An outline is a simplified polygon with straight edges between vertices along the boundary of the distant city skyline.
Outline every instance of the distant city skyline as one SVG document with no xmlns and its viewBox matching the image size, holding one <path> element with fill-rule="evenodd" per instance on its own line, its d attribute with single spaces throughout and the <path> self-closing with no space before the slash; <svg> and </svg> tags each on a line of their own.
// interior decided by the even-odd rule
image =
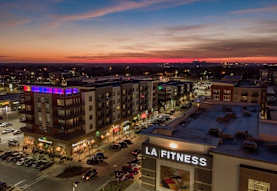
<svg viewBox="0 0 277 191">
<path fill-rule="evenodd" d="M 190 62 L 196 59 L 200 61 L 215 62 L 254 62 L 258 63 L 277 62 L 277 4 L 276 0 L 188 0 L 77 0 L 1 0 L 0 5 L 0 62 L 67 63 L 146 63 L 169 62 Z"/>
</svg>

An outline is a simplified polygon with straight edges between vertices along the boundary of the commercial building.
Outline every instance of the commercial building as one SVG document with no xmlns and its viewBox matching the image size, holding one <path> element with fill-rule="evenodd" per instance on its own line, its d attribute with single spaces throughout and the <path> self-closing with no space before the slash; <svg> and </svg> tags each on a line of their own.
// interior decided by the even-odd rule
<svg viewBox="0 0 277 191">
<path fill-rule="evenodd" d="M 157 105 L 157 82 L 149 80 L 142 80 L 138 81 L 132 80 L 126 81 L 105 81 L 90 83 L 73 83 L 69 84 L 65 87 L 44 86 L 36 85 L 28 85 L 24 86 L 24 107 L 22 111 L 26 125 L 22 130 L 24 131 L 24 144 L 30 148 L 42 150 L 59 155 L 63 155 L 81 157 L 102 143 L 112 142 L 123 137 L 131 135 L 131 126 L 139 120 L 153 114 Z"/>
<path fill-rule="evenodd" d="M 201 104 L 199 108 L 191 108 L 185 116 L 177 119 L 179 123 L 174 123 L 166 127 L 160 127 L 154 126 L 144 130 L 142 134 L 148 136 L 148 140 L 142 144 L 142 151 L 144 160 L 142 162 L 142 187 L 148 190 L 170 191 L 168 190 L 201 191 L 274 191 L 277 189 L 277 132 L 276 125 L 271 126 L 271 131 L 264 130 L 265 126 L 258 119 L 259 111 L 259 107 L 247 104 L 238 105 L 230 104 L 221 105 L 213 104 Z M 270 134 L 271 140 L 267 139 Z"/>
</svg>

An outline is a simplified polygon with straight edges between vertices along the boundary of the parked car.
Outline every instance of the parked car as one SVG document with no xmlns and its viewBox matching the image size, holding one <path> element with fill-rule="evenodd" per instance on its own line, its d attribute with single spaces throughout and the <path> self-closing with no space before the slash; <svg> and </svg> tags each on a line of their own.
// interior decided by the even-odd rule
<svg viewBox="0 0 277 191">
<path fill-rule="evenodd" d="M 118 144 L 113 144 L 113 146 L 112 144 L 110 148 L 113 150 L 116 150 L 117 151 L 121 150 L 121 146 Z"/>
<path fill-rule="evenodd" d="M 103 160 L 101 157 L 100 159 L 96 157 L 95 158 L 95 154 L 92 158 L 87 160 L 87 164 L 92 165 L 96 165 L 103 162 Z"/>
<path fill-rule="evenodd" d="M 119 144 L 121 148 L 127 148 L 128 146 L 129 145 L 125 142 L 120 142 Z"/>
<path fill-rule="evenodd" d="M 134 177 L 133 173 L 132 173 L 126 172 L 128 173 L 124 173 L 119 179 L 121 181 L 130 180 L 128 179 L 133 179 Z"/>
<path fill-rule="evenodd" d="M 130 165 L 126 166 L 123 166 L 122 169 L 123 172 L 127 172 L 135 174 L 138 174 L 139 173 L 139 169 L 135 167 L 133 167 Z"/>
<path fill-rule="evenodd" d="M 139 159 L 135 159 L 133 160 L 128 162 L 128 164 L 132 165 L 133 164 L 139 164 L 140 162 L 140 160 Z"/>
<path fill-rule="evenodd" d="M 98 174 L 96 170 L 97 169 L 91 169 L 93 170 L 89 170 L 86 174 L 85 172 L 85 175 L 83 175 L 82 180 L 86 181 L 91 180 Z"/>
<path fill-rule="evenodd" d="M 0 182 L 0 191 L 6 191 L 8 188 L 7 184 L 3 182 Z"/>
<path fill-rule="evenodd" d="M 95 157 L 98 159 L 103 159 L 101 160 L 105 159 L 104 153 L 100 152 L 99 152 L 95 154 Z"/>
<path fill-rule="evenodd" d="M 133 144 L 131 140 L 129 139 L 125 139 L 127 140 L 122 141 L 128 144 L 129 145 Z"/>
<path fill-rule="evenodd" d="M 3 130 L 1 133 L 2 135 L 7 134 L 12 132 L 12 131 L 5 129 L 7 130 Z"/>
<path fill-rule="evenodd" d="M 9 140 L 8 141 L 8 145 L 11 146 L 19 146 L 19 142 L 17 140 L 11 139 Z"/>
<path fill-rule="evenodd" d="M 138 156 L 141 152 L 141 150 L 137 149 L 136 149 L 130 153 L 134 156 Z"/>
<path fill-rule="evenodd" d="M 20 166 L 24 165 L 24 158 L 20 158 L 16 163 L 16 165 Z"/>
<path fill-rule="evenodd" d="M 17 130 L 13 132 L 13 135 L 18 135 L 24 133 L 20 130 Z"/>
</svg>

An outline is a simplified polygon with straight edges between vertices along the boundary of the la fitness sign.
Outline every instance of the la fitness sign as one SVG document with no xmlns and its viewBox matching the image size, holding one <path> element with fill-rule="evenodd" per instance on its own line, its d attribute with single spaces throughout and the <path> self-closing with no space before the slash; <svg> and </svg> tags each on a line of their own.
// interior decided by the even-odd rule
<svg viewBox="0 0 277 191">
<path fill-rule="evenodd" d="M 207 168 L 211 168 L 211 157 L 204 155 L 190 153 L 186 153 L 177 151 L 174 151 L 150 145 L 143 145 L 143 151 L 144 155 L 147 155 L 155 158 L 168 160 L 192 165 Z"/>
</svg>

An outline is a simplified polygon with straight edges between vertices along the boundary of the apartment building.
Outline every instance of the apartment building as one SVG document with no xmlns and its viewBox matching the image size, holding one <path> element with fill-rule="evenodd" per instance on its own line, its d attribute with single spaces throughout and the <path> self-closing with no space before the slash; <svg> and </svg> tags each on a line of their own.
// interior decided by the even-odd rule
<svg viewBox="0 0 277 191">
<path fill-rule="evenodd" d="M 24 142 L 30 145 L 36 145 L 40 149 L 44 149 L 48 152 L 56 152 L 59 154 L 63 155 L 67 153 L 71 153 L 71 146 L 76 140 L 72 139 L 73 137 L 77 137 L 85 133 L 82 127 L 82 119 L 81 96 L 79 89 L 75 88 L 49 87 L 33 85 L 31 86 L 24 86 L 24 90 L 25 120 L 26 126 L 22 129 L 24 132 Z M 50 141 L 46 137 L 46 136 L 52 137 Z M 54 147 L 54 142 L 56 143 Z"/>
<path fill-rule="evenodd" d="M 114 140 L 115 136 L 131 134 L 131 124 L 139 119 L 152 113 L 157 106 L 157 96 L 156 83 L 150 80 L 142 81 L 129 80 L 127 81 L 105 81 L 90 83 L 80 83 L 70 84 L 66 87 L 60 87 L 29 85 L 24 86 L 24 116 L 26 125 L 23 129 L 25 138 L 24 144 L 34 148 L 62 155 L 72 156 L 87 152 L 94 145 L 99 144 L 104 141 L 108 142 Z"/>
<path fill-rule="evenodd" d="M 211 87 L 211 95 L 213 101 L 229 102 L 233 102 L 234 98 L 233 97 L 235 83 L 233 82 L 214 82 Z"/>
<path fill-rule="evenodd" d="M 192 92 L 192 83 L 188 82 L 174 81 L 168 81 L 170 82 L 163 83 L 159 83 L 158 90 L 158 97 L 159 107 L 160 109 L 164 109 L 166 110 L 172 108 L 172 109 L 176 107 L 177 106 L 181 106 L 188 103 L 190 100 L 190 96 Z"/>
<path fill-rule="evenodd" d="M 241 80 L 236 82 L 232 81 L 219 81 L 213 82 L 213 83 L 211 87 L 212 101 L 219 102 L 226 102 L 245 103 L 259 104 L 261 105 L 265 103 L 265 100 L 266 88 L 259 84 L 259 83 L 252 81 L 245 80 Z"/>
</svg>

